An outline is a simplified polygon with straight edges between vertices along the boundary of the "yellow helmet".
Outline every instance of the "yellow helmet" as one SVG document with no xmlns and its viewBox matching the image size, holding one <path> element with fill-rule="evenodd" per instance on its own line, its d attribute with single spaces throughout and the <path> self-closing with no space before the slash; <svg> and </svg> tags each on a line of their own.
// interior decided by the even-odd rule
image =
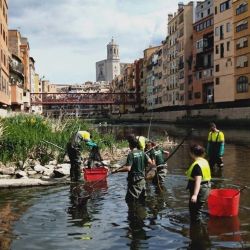
<svg viewBox="0 0 250 250">
<path fill-rule="evenodd" d="M 78 132 L 82 137 L 83 139 L 88 141 L 89 139 L 90 141 L 90 133 L 86 131 L 78 131 Z"/>
</svg>

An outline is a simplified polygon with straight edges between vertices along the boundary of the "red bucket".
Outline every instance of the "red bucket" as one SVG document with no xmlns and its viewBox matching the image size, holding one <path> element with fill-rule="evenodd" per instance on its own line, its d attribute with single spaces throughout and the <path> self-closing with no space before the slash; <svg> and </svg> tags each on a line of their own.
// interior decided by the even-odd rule
<svg viewBox="0 0 250 250">
<path fill-rule="evenodd" d="M 239 207 L 240 195 L 240 191 L 235 189 L 212 189 L 208 197 L 208 206 L 209 214 L 213 216 L 236 216 L 238 215 Z"/>
<path fill-rule="evenodd" d="M 107 168 L 103 167 L 97 167 L 99 168 L 94 168 L 90 169 L 86 168 L 83 169 L 84 177 L 85 180 L 88 181 L 92 181 L 105 180 L 107 176 L 108 170 Z"/>
</svg>

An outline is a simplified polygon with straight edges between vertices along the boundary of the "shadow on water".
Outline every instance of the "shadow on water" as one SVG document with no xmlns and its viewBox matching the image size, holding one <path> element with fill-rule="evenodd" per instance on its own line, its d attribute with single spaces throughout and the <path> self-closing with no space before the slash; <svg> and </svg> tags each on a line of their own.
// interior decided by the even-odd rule
<svg viewBox="0 0 250 250">
<path fill-rule="evenodd" d="M 0 190 L 0 245 L 2 250 L 21 250 L 58 249 L 62 250 L 75 249 L 195 249 L 250 249 L 250 199 L 249 190 L 244 190 L 240 195 L 240 201 L 239 216 L 223 218 L 210 217 L 206 220 L 204 225 L 196 226 L 190 225 L 188 207 L 188 199 L 189 195 L 186 189 L 186 178 L 183 174 L 190 163 L 188 152 L 188 145 L 190 141 L 198 141 L 205 143 L 207 130 L 197 130 L 189 141 L 184 144 L 168 162 L 168 173 L 161 193 L 153 184 L 147 183 L 148 194 L 145 204 L 128 208 L 124 198 L 126 193 L 126 174 L 122 173 L 109 176 L 106 182 L 94 185 L 88 183 L 81 184 L 77 190 L 74 185 L 68 186 L 35 189 L 7 190 Z M 222 170 L 215 169 L 213 173 L 213 188 L 220 188 L 229 187 L 238 189 L 242 186 L 249 185 L 249 172 L 250 152 L 249 148 L 234 141 L 237 131 L 233 131 L 232 137 L 227 130 L 225 135 L 231 143 L 226 143 L 226 148 L 224 160 L 226 164 Z M 189 129 L 181 128 L 151 126 L 151 137 L 161 137 L 166 129 L 170 137 L 179 142 Z M 130 126 L 128 131 L 147 135 L 148 126 L 143 127 Z M 239 136 L 243 138 L 243 143 L 250 142 L 249 131 L 239 131 Z M 116 128 L 120 131 L 117 135 L 122 137 L 127 134 L 128 128 L 120 127 L 113 128 L 113 134 Z"/>
</svg>

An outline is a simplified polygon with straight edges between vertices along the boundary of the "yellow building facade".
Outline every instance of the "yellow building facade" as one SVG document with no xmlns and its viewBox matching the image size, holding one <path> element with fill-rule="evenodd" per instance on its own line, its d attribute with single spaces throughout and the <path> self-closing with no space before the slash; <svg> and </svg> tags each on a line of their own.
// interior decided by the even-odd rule
<svg viewBox="0 0 250 250">
<path fill-rule="evenodd" d="M 250 86 L 249 88 L 250 80 L 250 11 L 249 0 L 234 0 L 233 3 L 233 11 L 234 21 L 233 25 L 234 37 L 234 41 L 235 47 L 234 45 L 235 67 L 235 75 L 234 79 L 235 85 L 235 100 L 250 99 Z"/>
<path fill-rule="evenodd" d="M 234 43 L 233 20 L 233 9 L 231 0 L 215 0 L 214 3 L 214 102 L 222 102 L 233 101 L 235 100 L 234 73 Z"/>
</svg>

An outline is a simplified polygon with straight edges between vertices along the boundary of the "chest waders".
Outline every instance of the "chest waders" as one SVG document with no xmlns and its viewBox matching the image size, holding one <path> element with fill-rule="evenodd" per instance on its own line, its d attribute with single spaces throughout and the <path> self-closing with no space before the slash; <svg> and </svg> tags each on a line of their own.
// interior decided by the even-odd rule
<svg viewBox="0 0 250 250">
<path fill-rule="evenodd" d="M 139 155 L 136 151 L 136 153 L 133 153 L 133 163 L 130 171 L 128 174 L 127 182 L 128 181 L 126 198 L 125 199 L 127 203 L 129 203 L 137 201 L 144 201 L 146 196 L 146 191 L 145 172 L 145 158 L 144 153 Z M 135 160 L 135 156 L 138 160 L 136 164 Z M 138 168 L 141 167 L 141 169 Z"/>
</svg>

